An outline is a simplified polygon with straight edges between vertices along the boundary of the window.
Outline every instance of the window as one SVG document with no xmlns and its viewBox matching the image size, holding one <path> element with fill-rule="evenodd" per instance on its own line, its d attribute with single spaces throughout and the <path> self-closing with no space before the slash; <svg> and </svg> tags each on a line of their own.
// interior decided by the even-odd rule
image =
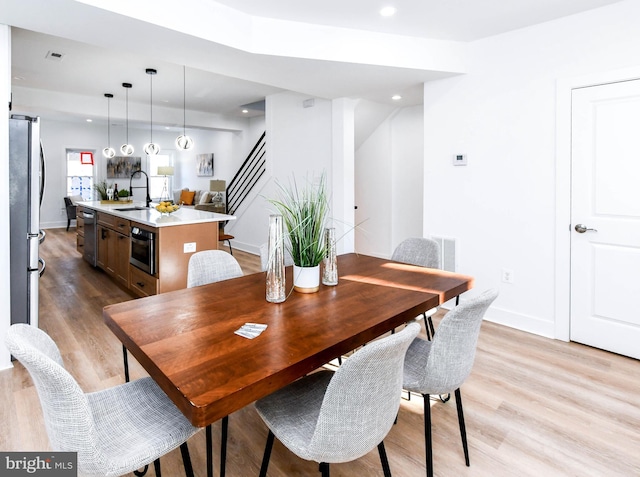
<svg viewBox="0 0 640 477">
<path fill-rule="evenodd" d="M 67 196 L 80 195 L 85 200 L 93 200 L 94 168 L 94 155 L 95 151 L 91 150 L 71 149 L 66 149 L 67 169 Z"/>
<path fill-rule="evenodd" d="M 168 197 L 173 198 L 172 194 L 173 186 L 173 175 L 169 175 L 159 174 L 158 167 L 171 166 L 173 161 L 171 155 L 160 154 L 155 156 L 148 157 L 148 164 L 150 197 L 156 199 L 161 198 L 164 192 L 164 198 Z M 162 192 L 165 186 L 165 177 L 166 179 L 166 191 Z"/>
</svg>

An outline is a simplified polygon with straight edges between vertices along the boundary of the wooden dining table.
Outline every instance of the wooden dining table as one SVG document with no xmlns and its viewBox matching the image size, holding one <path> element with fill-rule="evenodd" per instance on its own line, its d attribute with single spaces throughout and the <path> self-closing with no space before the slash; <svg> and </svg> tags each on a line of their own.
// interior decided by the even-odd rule
<svg viewBox="0 0 640 477">
<path fill-rule="evenodd" d="M 351 351 L 473 287 L 473 278 L 465 275 L 404 264 L 352 253 L 338 256 L 339 280 L 337 286 L 320 286 L 318 293 L 306 294 L 291 292 L 282 304 L 268 303 L 265 298 L 265 273 L 258 273 L 198 287 L 170 292 L 108 306 L 102 311 L 106 324 L 184 414 L 195 426 L 204 427 L 279 389 L 342 355 Z M 266 330 L 253 340 L 233 333 L 246 323 L 267 324 Z M 292 285 L 292 269 L 287 267 L 287 284 Z"/>
</svg>

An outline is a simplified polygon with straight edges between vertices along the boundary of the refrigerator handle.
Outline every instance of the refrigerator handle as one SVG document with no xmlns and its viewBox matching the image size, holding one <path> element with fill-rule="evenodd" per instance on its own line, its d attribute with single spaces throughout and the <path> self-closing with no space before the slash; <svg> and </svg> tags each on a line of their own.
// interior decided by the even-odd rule
<svg viewBox="0 0 640 477">
<path fill-rule="evenodd" d="M 40 228 L 38 238 L 39 244 L 43 243 L 45 241 L 46 237 L 46 231 Z"/>
<path fill-rule="evenodd" d="M 46 263 L 44 259 L 40 258 L 38 260 L 40 266 L 42 267 L 39 267 L 39 277 L 42 277 L 45 272 L 46 267 Z"/>
</svg>

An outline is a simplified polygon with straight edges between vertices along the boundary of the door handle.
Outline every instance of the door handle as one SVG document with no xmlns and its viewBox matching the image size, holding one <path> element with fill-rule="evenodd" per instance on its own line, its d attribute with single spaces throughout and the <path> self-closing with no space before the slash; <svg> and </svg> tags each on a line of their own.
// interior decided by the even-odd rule
<svg viewBox="0 0 640 477">
<path fill-rule="evenodd" d="M 592 228 L 588 228 L 584 225 L 582 224 L 578 224 L 575 226 L 575 230 L 579 233 L 584 233 L 588 231 L 598 232 L 597 231 L 597 229 Z"/>
</svg>

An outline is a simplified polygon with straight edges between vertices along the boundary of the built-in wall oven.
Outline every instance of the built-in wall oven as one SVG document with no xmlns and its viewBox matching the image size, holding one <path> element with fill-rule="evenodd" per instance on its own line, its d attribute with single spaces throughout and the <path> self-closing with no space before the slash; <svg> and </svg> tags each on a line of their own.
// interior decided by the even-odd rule
<svg viewBox="0 0 640 477">
<path fill-rule="evenodd" d="M 155 233 L 135 226 L 131 228 L 130 238 L 131 236 L 131 250 L 130 263 L 140 269 L 151 275 L 154 275 L 156 271 L 155 244 Z"/>
</svg>

